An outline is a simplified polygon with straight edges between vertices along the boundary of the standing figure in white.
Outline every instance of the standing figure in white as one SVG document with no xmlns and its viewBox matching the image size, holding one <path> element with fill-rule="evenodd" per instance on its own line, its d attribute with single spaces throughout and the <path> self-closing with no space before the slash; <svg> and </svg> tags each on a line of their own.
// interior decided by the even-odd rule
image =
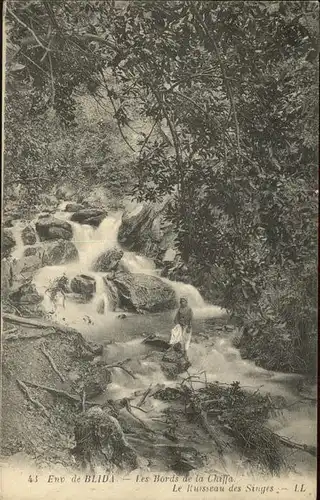
<svg viewBox="0 0 320 500">
<path fill-rule="evenodd" d="M 170 344 L 175 344 L 180 343 L 183 351 L 186 353 L 189 347 L 191 339 L 192 331 L 192 325 L 193 313 L 192 309 L 188 306 L 188 302 L 186 298 L 180 298 L 180 306 L 175 316 L 174 320 L 175 326 L 171 332 Z"/>
</svg>

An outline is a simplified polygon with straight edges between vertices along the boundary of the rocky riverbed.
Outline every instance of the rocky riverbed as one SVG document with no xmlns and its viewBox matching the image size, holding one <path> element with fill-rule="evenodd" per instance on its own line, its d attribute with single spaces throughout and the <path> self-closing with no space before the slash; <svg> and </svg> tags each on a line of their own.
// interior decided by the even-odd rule
<svg viewBox="0 0 320 500">
<path fill-rule="evenodd" d="M 155 253 L 156 262 L 173 262 L 172 227 L 161 228 L 161 207 L 140 206 L 119 214 L 101 205 L 93 206 L 75 198 L 54 205 L 30 220 L 6 220 L 2 245 L 4 334 L 3 339 L 3 439 L 2 454 L 7 457 L 24 453 L 39 467 L 58 464 L 70 470 L 134 470 L 173 471 L 177 474 L 187 474 L 205 469 L 230 472 L 240 460 L 243 473 L 281 474 L 301 468 L 302 463 L 312 468 L 315 452 L 312 425 L 314 414 L 312 395 L 301 395 L 301 377 L 280 375 L 260 369 L 241 358 L 231 341 L 238 333 L 221 309 L 205 303 L 198 291 L 189 284 L 173 282 L 161 276 L 154 262 L 143 255 Z M 195 330 L 188 358 L 167 344 L 177 297 L 186 295 L 195 312 Z M 303 416 L 311 431 L 302 437 L 295 426 L 295 415 Z M 289 455 L 293 449 L 295 453 L 294 461 Z"/>
</svg>

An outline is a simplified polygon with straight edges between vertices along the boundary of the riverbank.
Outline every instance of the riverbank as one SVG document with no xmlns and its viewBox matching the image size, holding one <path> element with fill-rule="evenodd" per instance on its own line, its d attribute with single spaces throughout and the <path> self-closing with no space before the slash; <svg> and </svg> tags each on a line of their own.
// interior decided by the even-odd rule
<svg viewBox="0 0 320 500">
<path fill-rule="evenodd" d="M 107 190 L 98 188 L 91 192 L 76 191 L 70 186 L 53 189 L 51 195 L 43 195 L 36 213 L 31 214 L 15 213 L 14 207 L 4 220 L 5 230 L 5 249 L 3 255 L 16 255 L 15 238 L 16 234 L 19 243 L 21 230 L 15 230 L 20 225 L 34 224 L 40 214 L 62 217 L 64 222 L 57 234 L 58 238 L 67 226 L 69 232 L 76 230 L 75 225 L 68 227 L 69 220 L 66 213 L 60 210 L 61 206 L 69 205 L 75 210 L 85 210 L 85 206 L 96 214 L 101 222 L 101 214 L 114 213 L 114 223 L 120 232 L 112 235 L 114 247 L 121 245 L 127 255 L 121 262 L 120 270 L 140 271 L 143 267 L 137 258 L 142 259 L 147 274 L 160 276 L 172 282 L 179 282 L 197 288 L 206 301 L 221 307 L 225 305 L 223 283 L 229 279 L 224 270 L 214 267 L 205 269 L 191 259 L 187 266 L 182 260 L 175 243 L 176 233 L 173 225 L 166 220 L 166 210 L 171 198 L 165 198 L 162 203 L 132 204 L 125 196 L 122 202 Z M 313 380 L 315 368 L 316 337 L 313 330 L 313 318 L 315 313 L 312 309 L 308 323 L 308 329 L 301 319 L 300 335 L 291 336 L 291 319 L 281 320 L 280 315 L 288 316 L 287 290 L 291 287 L 287 282 L 290 277 L 290 273 L 282 278 L 283 290 L 267 289 L 263 291 L 262 312 L 246 315 L 246 308 L 243 303 L 239 311 L 233 311 L 233 319 L 240 328 L 236 344 L 244 358 L 251 360 L 265 369 L 306 374 Z M 4 291 L 8 288 L 7 283 L 21 273 L 28 276 L 34 274 L 43 264 L 42 251 L 39 259 L 39 249 L 31 248 L 30 253 L 23 258 L 23 262 L 14 269 L 9 260 L 3 263 Z M 71 242 L 66 245 L 57 244 L 49 253 L 62 253 L 57 262 L 61 262 L 71 253 L 76 251 Z M 85 238 L 89 241 L 92 236 L 85 225 L 77 230 L 78 241 Z M 40 294 L 46 291 L 49 285 L 46 279 L 40 285 Z M 79 250 L 92 252 L 88 245 L 83 244 Z M 236 301 L 245 301 L 240 290 Z M 266 302 L 271 301 L 272 307 L 264 311 Z M 308 284 L 302 275 L 301 286 Z M 104 228 L 101 230 L 98 237 L 104 237 Z M 305 308 L 301 306 L 303 316 Z M 109 285 L 114 288 L 110 281 Z"/>
<path fill-rule="evenodd" d="M 160 471 L 200 471 L 209 463 L 211 468 L 234 473 L 235 464 L 247 453 L 242 472 L 246 474 L 284 474 L 297 467 L 287 453 L 295 450 L 298 470 L 306 463 L 307 469 L 312 469 L 315 416 L 312 404 L 299 393 L 300 376 L 279 374 L 262 369 L 243 359 L 232 345 L 238 331 L 221 308 L 206 303 L 197 289 L 187 283 L 173 281 L 160 275 L 153 261 L 142 254 L 120 248 L 117 237 L 122 215 L 99 207 L 85 206 L 65 200 L 52 214 L 45 213 L 35 220 L 12 226 L 16 244 L 9 248 L 8 259 L 17 260 L 9 270 L 7 291 L 11 304 L 5 304 L 7 334 L 4 338 L 5 412 L 4 432 L 7 437 L 3 449 L 7 456 L 25 453 L 40 467 L 58 463 L 72 469 L 103 467 L 107 470 L 138 469 Z M 147 344 L 143 341 L 154 334 L 162 347 L 168 339 L 176 300 L 168 300 L 168 293 L 173 297 L 187 296 L 195 314 L 193 339 L 187 362 L 176 353 L 159 350 L 152 341 Z M 131 457 L 129 463 L 117 459 L 117 452 L 103 456 L 91 441 L 84 447 L 79 444 L 91 425 L 109 430 L 101 440 L 110 450 L 114 446 L 107 435 L 111 428 Z M 64 293 L 56 303 L 51 283 L 64 276 Z M 245 434 L 252 428 L 253 422 L 258 425 L 256 436 L 265 435 L 264 443 Z M 17 281 L 17 262 L 30 263 Z M 302 417 L 311 431 L 302 437 L 299 432 Z M 89 341 L 97 342 L 96 351 L 92 352 Z M 206 407 L 209 398 L 215 401 L 213 406 Z M 45 439 L 34 438 L 34 430 Z M 83 430 L 77 436 L 76 427 Z M 209 393 L 202 393 L 205 386 Z"/>
<path fill-rule="evenodd" d="M 61 465 L 68 471 L 89 470 L 88 456 L 95 460 L 95 467 L 111 471 L 127 470 L 128 464 L 119 462 L 116 451 L 107 462 L 88 444 L 86 463 L 82 462 L 84 450 L 77 456 L 77 424 L 87 415 L 87 425 L 94 425 L 90 408 L 98 408 L 116 427 L 117 437 L 132 454 L 129 470 L 138 469 L 159 472 L 174 471 L 179 475 L 192 471 L 215 470 L 232 475 L 239 460 L 243 461 L 242 474 L 286 474 L 296 469 L 291 454 L 295 450 L 295 461 L 299 460 L 307 466 L 312 468 L 314 450 L 310 445 L 305 447 L 273 431 L 267 422 L 273 422 L 293 404 L 289 398 L 263 391 L 242 388 L 240 382 L 211 382 L 210 372 L 200 373 L 194 361 L 198 348 L 209 350 L 213 343 L 222 341 L 225 334 L 223 325 L 217 323 L 214 337 L 207 332 L 195 336 L 190 371 L 174 380 L 169 380 L 161 365 L 164 354 L 150 342 L 149 346 L 140 340 L 123 343 L 107 343 L 103 346 L 90 343 L 74 330 L 38 320 L 25 319 L 8 315 L 5 319 L 4 347 L 3 438 L 2 455 L 9 456 L 22 454 L 40 470 Z M 257 442 L 252 441 L 253 420 L 257 431 Z M 250 434 L 250 446 L 242 441 L 246 431 Z M 261 440 L 262 429 L 268 438 L 265 445 Z M 105 445 L 113 447 L 109 432 Z M 242 431 L 240 441 L 237 429 L 240 424 Z M 131 358 L 125 357 L 131 352 Z"/>
</svg>

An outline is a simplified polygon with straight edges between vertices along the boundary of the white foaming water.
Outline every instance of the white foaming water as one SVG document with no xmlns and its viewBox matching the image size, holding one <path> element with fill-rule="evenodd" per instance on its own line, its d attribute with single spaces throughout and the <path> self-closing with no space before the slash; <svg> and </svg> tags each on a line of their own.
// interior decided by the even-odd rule
<svg viewBox="0 0 320 500">
<path fill-rule="evenodd" d="M 102 309 L 103 313 L 107 311 L 109 311 L 110 307 L 109 304 L 109 300 L 102 274 L 97 273 L 93 273 L 96 283 L 96 292 L 92 302 L 93 307 L 94 307 L 97 313 L 102 306 Z"/>
<path fill-rule="evenodd" d="M 112 382 L 108 386 L 108 397 L 115 399 L 119 399 L 130 396 L 133 392 L 141 390 L 145 391 L 150 385 L 155 386 L 159 384 L 167 386 L 174 385 L 174 382 L 167 380 L 162 371 L 159 363 L 148 359 L 147 355 L 149 351 L 148 345 L 142 343 L 142 339 L 139 338 L 121 343 L 113 343 L 106 346 L 104 352 L 104 356 L 107 361 L 111 365 L 127 358 L 126 367 L 134 374 L 134 378 L 128 373 L 119 368 L 112 368 Z"/>
<path fill-rule="evenodd" d="M 15 259 L 20 259 L 23 255 L 25 247 L 23 242 L 21 233 L 26 224 L 22 222 L 18 222 L 14 224 L 14 225 L 11 229 L 12 234 L 16 244 L 12 253 L 12 257 Z"/>
<path fill-rule="evenodd" d="M 117 246 L 117 235 L 119 226 L 121 222 L 121 214 L 111 214 L 102 221 L 98 228 L 83 224 L 79 224 L 69 220 L 73 230 L 73 236 L 72 240 L 78 251 L 79 259 L 73 262 L 64 265 L 54 266 L 47 266 L 41 269 L 35 276 L 34 281 L 39 292 L 45 296 L 44 305 L 48 313 L 57 321 L 65 322 L 71 326 L 78 328 L 84 333 L 90 333 L 93 328 L 100 330 L 104 328 L 107 314 L 109 322 L 114 318 L 114 314 L 109 309 L 109 302 L 102 276 L 103 273 L 95 272 L 91 270 L 92 265 L 96 259 L 104 250 Z M 70 279 L 80 274 L 88 275 L 94 278 L 96 282 L 96 292 L 91 302 L 85 304 L 74 302 L 71 300 L 66 301 L 65 307 L 63 307 L 63 301 L 54 305 L 47 294 L 45 293 L 55 279 L 63 275 L 64 274 Z M 70 213 L 59 211 L 54 216 L 62 220 L 67 220 L 71 217 Z M 99 314 L 97 310 L 99 305 L 104 314 Z M 64 208 L 63 203 L 59 208 Z M 100 306 L 103 301 L 103 307 Z"/>
<path fill-rule="evenodd" d="M 174 281 L 161 277 L 162 281 L 166 283 L 173 288 L 178 299 L 179 298 L 183 297 L 187 299 L 190 306 L 194 310 L 195 317 L 199 318 L 212 317 L 222 317 L 227 314 L 225 310 L 219 307 L 212 305 L 206 303 L 197 289 L 190 284 Z M 151 259 L 131 252 L 125 252 L 122 260 L 128 270 L 133 273 L 141 273 L 153 276 L 159 277 L 159 272 Z"/>
<path fill-rule="evenodd" d="M 183 297 L 187 299 L 190 306 L 193 310 L 195 318 L 219 318 L 227 316 L 227 311 L 223 308 L 206 303 L 197 289 L 192 285 L 180 282 L 173 281 L 163 278 L 161 279 L 170 285 L 171 285 L 174 290 L 176 294 L 179 298 Z"/>
<path fill-rule="evenodd" d="M 251 362 L 242 359 L 237 349 L 232 346 L 230 340 L 226 338 L 217 338 L 215 345 L 209 347 L 202 344 L 193 342 L 190 347 L 188 354 L 192 367 L 188 369 L 188 376 L 193 375 L 192 384 L 193 388 L 203 387 L 205 381 L 227 384 L 238 381 L 244 389 L 253 392 L 258 390 L 263 394 L 269 394 L 285 397 L 288 408 L 278 413 L 268 421 L 267 425 L 273 431 L 298 443 L 305 443 L 312 446 L 316 441 L 316 409 L 306 402 L 301 404 L 298 393 L 294 390 L 295 384 L 302 377 L 298 375 L 272 372 L 256 366 Z M 167 380 L 158 363 L 147 359 L 145 345 L 141 343 L 142 338 L 133 341 L 106 346 L 106 357 L 110 363 L 131 357 L 131 361 L 125 364 L 135 375 L 134 379 L 127 373 L 118 368 L 112 369 L 112 382 L 108 387 L 108 396 L 117 399 L 130 396 L 137 390 L 144 391 L 151 385 L 175 386 L 176 382 Z M 140 417 L 147 420 L 160 409 L 152 398 L 150 411 Z M 312 468 L 313 459 L 306 457 L 305 459 Z M 181 374 L 178 379 L 182 381 L 187 374 Z"/>
<path fill-rule="evenodd" d="M 69 300 L 64 308 L 62 302 L 54 308 L 47 294 L 43 304 L 57 321 L 66 323 L 98 341 L 103 342 L 109 337 L 118 338 L 117 343 L 105 347 L 108 364 L 130 358 L 128 366 L 135 375 L 135 379 L 119 368 L 112 368 L 112 383 L 108 385 L 108 396 L 117 399 L 131 395 L 136 390 L 145 390 L 152 384 L 172 385 L 164 375 L 159 365 L 146 357 L 147 348 L 141 341 L 141 335 L 162 332 L 169 337 L 172 326 L 173 312 L 156 315 L 145 315 L 127 314 L 127 319 L 117 319 L 118 313 L 110 311 L 110 305 L 102 274 L 91 271 L 92 264 L 102 251 L 118 245 L 117 240 L 118 231 L 121 221 L 121 214 L 117 213 L 107 216 L 97 229 L 72 222 L 73 232 L 73 241 L 79 251 L 79 260 L 68 264 L 59 266 L 50 266 L 40 269 L 34 280 L 39 291 L 44 293 L 51 281 L 65 273 L 69 279 L 80 273 L 94 277 L 96 281 L 96 293 L 91 303 L 81 304 Z M 298 399 L 294 386 L 299 376 L 270 372 L 256 366 L 252 362 L 242 359 L 238 350 L 234 348 L 228 338 L 216 338 L 214 346 L 208 346 L 203 343 L 192 342 L 188 355 L 192 364 L 189 373 L 196 376 L 205 377 L 201 372 L 205 371 L 208 382 L 217 380 L 223 383 L 238 381 L 247 388 L 286 397 L 294 405 L 281 417 L 272 419 L 269 423 L 272 429 L 298 442 L 314 444 L 316 434 L 315 421 L 316 423 L 315 409 L 305 405 L 295 406 L 295 400 Z M 227 313 L 222 309 L 205 303 L 198 290 L 191 285 L 160 278 L 174 289 L 177 297 L 186 297 L 195 314 L 195 319 L 221 317 Z M 132 252 L 125 252 L 122 261 L 126 268 L 132 272 L 160 276 L 152 260 Z M 65 212 L 59 212 L 54 216 L 67 221 L 71 215 Z M 22 243 L 19 239 L 20 226 L 17 230 L 18 247 L 21 252 Z M 163 403 L 154 401 L 154 410 Z M 101 309 L 102 301 L 104 314 L 99 314 L 96 309 Z M 140 415 L 141 418 L 148 418 L 149 413 Z M 195 327 L 194 338 L 198 334 Z"/>
<path fill-rule="evenodd" d="M 158 272 L 154 263 L 151 259 L 137 254 L 133 252 L 129 252 L 125 251 L 122 260 L 124 265 L 126 269 L 132 273 L 140 273 L 149 275 L 154 276 L 158 276 L 159 272 Z"/>
<path fill-rule="evenodd" d="M 72 240 L 78 250 L 79 260 L 63 266 L 49 266 L 41 269 L 35 277 L 35 282 L 40 293 L 44 293 L 52 281 L 64 273 L 70 279 L 79 274 L 91 275 L 96 281 L 96 293 L 93 300 L 88 304 L 79 304 L 68 301 L 65 309 L 61 310 L 60 306 L 54 308 L 52 304 L 50 308 L 46 297 L 45 304 L 48 312 L 54 315 L 55 319 L 67 322 L 71 325 L 79 327 L 83 331 L 83 321 L 88 315 L 91 319 L 90 326 L 95 325 L 95 329 L 103 327 L 101 315 L 97 313 L 97 309 L 104 310 L 104 314 L 110 320 L 115 316 L 110 310 L 108 297 L 101 274 L 91 271 L 92 265 L 99 255 L 108 248 L 119 247 L 117 239 L 118 232 L 121 222 L 121 213 L 109 214 L 96 229 L 89 225 L 81 224 L 70 221 L 71 214 L 63 211 L 67 202 L 61 202 L 59 210 L 54 216 L 71 224 L 73 231 L 73 236 Z M 194 311 L 195 317 L 222 317 L 227 313 L 219 307 L 206 304 L 197 289 L 189 284 L 174 282 L 164 278 L 160 278 L 172 287 L 178 298 L 183 296 L 187 298 L 190 305 Z M 152 260 L 132 252 L 124 252 L 122 260 L 125 267 L 132 273 L 141 273 L 154 276 L 160 276 Z M 136 206 L 137 213 L 142 206 Z"/>
<path fill-rule="evenodd" d="M 22 232 L 25 227 L 29 225 L 35 229 L 34 224 L 23 221 L 16 221 L 11 229 L 12 234 L 15 240 L 16 244 L 13 250 L 12 254 L 12 258 L 15 259 L 19 259 L 23 256 L 25 249 L 29 247 L 31 245 L 24 245 L 22 237 Z M 40 240 L 36 232 L 35 232 L 37 240 L 37 244 Z"/>
<path fill-rule="evenodd" d="M 89 269 L 96 258 L 106 249 L 118 246 L 117 239 L 118 230 L 121 223 L 121 214 L 114 214 L 106 217 L 101 223 L 98 228 L 94 228 L 91 226 L 68 221 L 71 223 L 73 230 L 73 238 L 72 240 L 77 248 L 79 253 L 79 260 L 82 266 Z"/>
</svg>

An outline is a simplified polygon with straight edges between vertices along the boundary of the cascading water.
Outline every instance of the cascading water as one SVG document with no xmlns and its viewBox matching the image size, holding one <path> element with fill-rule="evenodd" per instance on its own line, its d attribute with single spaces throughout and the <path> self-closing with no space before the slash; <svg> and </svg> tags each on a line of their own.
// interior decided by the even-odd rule
<svg viewBox="0 0 320 500">
<path fill-rule="evenodd" d="M 168 340 L 172 328 L 173 312 L 140 315 L 126 313 L 127 317 L 123 319 L 118 318 L 119 311 L 112 311 L 110 300 L 103 278 L 103 273 L 92 272 L 91 268 L 94 261 L 105 249 L 118 246 L 117 235 L 121 220 L 121 213 L 116 213 L 107 216 L 97 229 L 70 221 L 73 229 L 73 241 L 79 253 L 79 260 L 65 265 L 43 267 L 35 276 L 34 281 L 40 293 L 44 294 L 44 306 L 56 321 L 66 323 L 74 327 L 92 339 L 104 343 L 109 343 L 105 347 L 105 355 L 110 363 L 131 357 L 135 375 L 134 379 L 120 369 L 114 367 L 112 382 L 108 387 L 108 397 L 120 398 L 128 396 L 135 390 L 144 390 L 155 383 L 170 384 L 162 372 L 159 363 L 152 362 L 146 356 L 146 346 L 140 342 L 143 337 L 154 334 Z M 248 388 L 256 389 L 285 397 L 292 402 L 292 407 L 280 418 L 269 422 L 272 429 L 296 441 L 314 445 L 316 433 L 315 422 L 316 422 L 315 409 L 310 406 L 293 404 L 297 399 L 295 385 L 300 376 L 270 372 L 256 366 L 252 362 L 242 359 L 238 350 L 233 347 L 226 333 L 214 338 L 215 344 L 209 346 L 201 342 L 199 333 L 206 330 L 206 318 L 222 318 L 226 312 L 218 307 L 206 304 L 198 291 L 191 285 L 162 279 L 173 287 L 178 297 L 185 296 L 195 313 L 194 338 L 188 353 L 192 366 L 189 373 L 195 375 L 205 371 L 208 380 L 230 383 L 236 380 Z M 49 297 L 45 292 L 52 281 L 64 273 L 70 279 L 79 274 L 89 275 L 96 280 L 96 292 L 91 302 L 83 304 L 67 300 L 64 308 L 62 301 L 54 307 Z M 124 252 L 122 260 L 125 268 L 134 273 L 142 273 L 155 276 L 159 274 L 152 260 L 132 252 Z M 19 244 L 15 254 L 20 255 L 23 247 L 20 235 L 23 226 L 19 225 L 13 230 Z M 55 217 L 68 221 L 70 216 L 61 206 Z"/>
<path fill-rule="evenodd" d="M 36 275 L 34 281 L 39 292 L 46 295 L 44 304 L 48 313 L 57 321 L 62 321 L 79 329 L 84 333 L 92 333 L 92 328 L 97 332 L 103 332 L 110 323 L 116 319 L 119 311 L 112 311 L 109 298 L 103 278 L 103 274 L 92 271 L 92 265 L 98 256 L 107 249 L 119 246 L 117 240 L 118 231 L 121 221 L 121 213 L 110 214 L 102 221 L 98 228 L 69 221 L 71 214 L 64 211 L 65 203 L 62 203 L 54 217 L 68 222 L 72 225 L 73 233 L 72 240 L 78 251 L 79 257 L 77 261 L 64 265 L 43 267 Z M 80 304 L 67 300 L 64 308 L 62 300 L 52 305 L 46 292 L 54 280 L 64 274 L 70 279 L 81 274 L 93 277 L 96 283 L 96 292 L 91 302 L 86 304 Z M 197 289 L 191 285 L 182 283 L 174 282 L 161 278 L 173 288 L 178 298 L 183 296 L 188 298 L 189 303 L 197 317 L 218 317 L 224 314 L 223 309 L 205 303 Z M 160 275 L 152 260 L 132 252 L 124 252 L 122 260 L 125 268 L 132 273 L 141 273 L 156 276 Z M 100 311 L 104 312 L 103 317 Z"/>
<path fill-rule="evenodd" d="M 161 280 L 170 285 L 174 290 L 177 297 L 183 297 L 187 298 L 189 304 L 192 308 L 196 316 L 204 318 L 207 317 L 219 317 L 225 315 L 225 312 L 222 308 L 212 305 L 206 303 L 197 289 L 192 285 L 180 282 L 172 281 L 162 277 Z M 154 262 L 150 259 L 132 252 L 125 252 L 123 259 L 124 264 L 129 271 L 133 273 L 141 273 L 159 277 L 159 272 L 156 268 Z"/>
<path fill-rule="evenodd" d="M 31 245 L 24 245 L 22 237 L 22 232 L 26 227 L 27 226 L 31 226 L 34 230 L 34 224 L 25 222 L 26 221 L 17 221 L 11 229 L 13 237 L 16 243 L 12 253 L 12 258 L 18 260 L 22 257 L 25 250 L 25 249 L 29 247 Z M 37 243 L 39 243 L 39 237 L 35 230 L 35 235 L 37 239 Z"/>
<path fill-rule="evenodd" d="M 71 222 L 73 229 L 73 241 L 79 252 L 79 262 L 83 270 L 87 271 L 95 260 L 104 250 L 117 246 L 117 235 L 121 220 L 121 214 L 116 214 L 107 216 L 96 229 L 91 226 L 78 224 L 78 223 Z"/>
<path fill-rule="evenodd" d="M 105 324 L 110 322 L 115 316 L 110 309 L 109 299 L 103 279 L 103 273 L 95 272 L 91 270 L 92 265 L 98 256 L 105 250 L 113 247 L 117 245 L 117 234 L 119 226 L 121 222 L 121 214 L 112 214 L 104 219 L 98 228 L 83 224 L 79 224 L 69 220 L 71 214 L 60 210 L 55 215 L 56 218 L 68 221 L 72 226 L 73 232 L 73 236 L 72 240 L 78 250 L 79 260 L 64 265 L 54 266 L 47 266 L 43 268 L 36 274 L 34 281 L 39 292 L 45 295 L 45 300 L 44 304 L 48 313 L 57 321 L 63 322 L 75 327 L 84 333 L 88 333 L 94 328 L 100 331 L 104 328 Z M 64 273 L 70 280 L 76 276 L 83 274 L 94 278 L 96 285 L 96 292 L 90 303 L 76 303 L 71 300 L 67 300 L 64 308 L 62 300 L 54 305 L 50 300 L 46 292 L 55 279 L 63 275 Z M 99 310 L 105 314 L 99 314 Z"/>
<path fill-rule="evenodd" d="M 133 252 L 125 252 L 122 260 L 125 266 L 130 272 L 135 273 L 142 273 L 154 276 L 158 276 L 158 272 L 154 263 L 151 259 L 137 254 Z"/>
</svg>

